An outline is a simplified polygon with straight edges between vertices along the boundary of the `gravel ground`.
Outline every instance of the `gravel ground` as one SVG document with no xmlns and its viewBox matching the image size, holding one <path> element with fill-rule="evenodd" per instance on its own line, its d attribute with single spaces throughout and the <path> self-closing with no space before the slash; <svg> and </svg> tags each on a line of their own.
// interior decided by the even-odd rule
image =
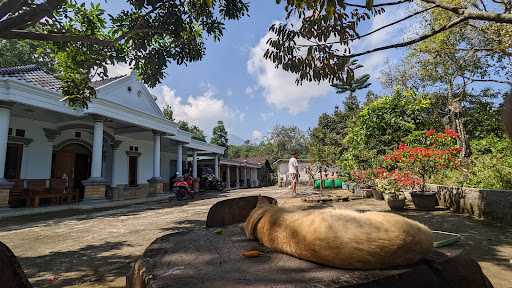
<svg viewBox="0 0 512 288">
<path fill-rule="evenodd" d="M 375 200 L 357 200 L 353 201 L 321 204 L 306 204 L 299 198 L 292 198 L 286 190 L 273 187 L 267 188 L 239 190 L 223 194 L 207 194 L 197 198 L 193 201 L 177 202 L 160 202 L 135 205 L 110 210 L 80 211 L 69 211 L 37 216 L 19 217 L 0 221 L 0 240 L 9 246 L 18 257 L 31 282 L 37 287 L 125 287 L 125 278 L 131 264 L 153 240 L 165 234 L 186 229 L 192 229 L 203 226 L 209 207 L 218 201 L 226 198 L 261 194 L 277 198 L 282 206 L 302 208 L 315 208 L 328 207 L 383 211 L 388 210 L 384 202 Z M 497 288 L 512 288 L 512 227 L 502 226 L 471 219 L 445 211 L 423 212 L 408 210 L 403 215 L 422 222 L 433 229 L 459 233 L 465 236 L 461 245 L 467 252 L 478 260 L 486 274 Z"/>
</svg>

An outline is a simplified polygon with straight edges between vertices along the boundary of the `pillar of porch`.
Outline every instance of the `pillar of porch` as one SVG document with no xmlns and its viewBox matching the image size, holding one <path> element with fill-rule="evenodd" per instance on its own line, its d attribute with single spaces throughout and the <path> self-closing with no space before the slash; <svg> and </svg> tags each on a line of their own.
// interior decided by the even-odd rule
<svg viewBox="0 0 512 288">
<path fill-rule="evenodd" d="M 219 157 L 216 153 L 214 160 L 214 172 L 216 177 L 219 178 Z"/>
<path fill-rule="evenodd" d="M 10 117 L 10 109 L 11 105 L 0 103 L 0 207 L 4 207 L 8 206 L 9 194 L 10 190 L 14 183 L 8 181 L 4 178 L 7 147 L 8 136 Z"/>
<path fill-rule="evenodd" d="M 150 188 L 150 194 L 163 193 L 163 189 L 165 180 L 160 176 L 161 166 L 161 133 L 157 131 L 153 131 L 153 177 L 148 180 Z"/>
<path fill-rule="evenodd" d="M 226 167 L 226 189 L 230 189 L 231 187 L 230 170 L 230 166 L 228 165 L 224 166 Z"/>
<path fill-rule="evenodd" d="M 240 167 L 238 166 L 236 166 L 236 187 L 237 189 L 240 188 Z"/>
<path fill-rule="evenodd" d="M 245 188 L 249 187 L 249 184 L 247 180 L 247 168 L 248 167 L 244 166 L 243 171 L 244 171 L 243 175 L 243 179 L 244 187 L 247 187 Z"/>
<path fill-rule="evenodd" d="M 192 176 L 194 179 L 198 177 L 197 172 L 197 152 L 193 152 L 192 170 Z"/>
<path fill-rule="evenodd" d="M 182 169 L 183 161 L 183 146 L 182 144 L 178 144 L 177 147 L 177 163 L 176 168 L 177 166 L 177 172 L 179 176 L 183 176 L 183 167 Z"/>
<path fill-rule="evenodd" d="M 95 123 L 94 122 L 93 139 L 93 149 L 92 154 L 91 173 L 91 177 L 88 179 L 81 182 L 85 185 L 84 198 L 89 200 L 100 199 L 104 199 L 106 195 L 105 196 L 107 181 L 102 177 L 103 143 L 103 135 L 104 125 L 102 117 L 94 117 Z"/>
</svg>

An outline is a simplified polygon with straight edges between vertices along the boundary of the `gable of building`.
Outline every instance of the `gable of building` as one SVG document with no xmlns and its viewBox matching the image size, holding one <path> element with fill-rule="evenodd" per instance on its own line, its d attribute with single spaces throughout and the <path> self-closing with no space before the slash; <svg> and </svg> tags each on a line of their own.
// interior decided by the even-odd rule
<svg viewBox="0 0 512 288">
<path fill-rule="evenodd" d="M 135 72 L 129 75 L 92 82 L 92 86 L 97 90 L 97 98 L 101 99 L 123 106 L 159 117 L 164 117 L 160 109 L 156 103 L 156 99 L 146 87 L 146 86 L 136 79 Z"/>
</svg>

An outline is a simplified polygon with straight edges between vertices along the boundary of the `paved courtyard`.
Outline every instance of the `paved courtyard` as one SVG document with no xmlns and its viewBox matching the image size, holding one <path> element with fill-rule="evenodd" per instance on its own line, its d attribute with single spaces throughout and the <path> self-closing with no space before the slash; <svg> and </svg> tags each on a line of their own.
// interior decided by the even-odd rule
<svg viewBox="0 0 512 288">
<path fill-rule="evenodd" d="M 96 210 L 87 213 L 83 211 L 65 211 L 43 216 L 27 216 L 4 220 L 0 220 L 0 240 L 8 245 L 19 258 L 24 269 L 35 287 L 124 287 L 126 273 L 130 270 L 130 265 L 154 239 L 169 232 L 203 227 L 209 207 L 218 201 L 226 198 L 261 194 L 278 198 L 280 205 L 292 207 L 319 206 L 330 206 L 362 210 L 387 210 L 384 201 L 368 200 L 360 200 L 330 204 L 305 204 L 298 198 L 291 198 L 285 190 L 273 187 L 267 188 L 240 190 L 222 194 L 206 194 L 191 202 L 173 202 L 163 201 L 146 204 L 140 204 L 108 210 Z M 409 211 L 403 215 L 424 223 L 433 229 L 461 233 L 464 237 L 462 244 L 457 244 L 479 261 L 488 276 L 497 288 L 512 288 L 512 228 L 474 220 L 460 215 L 454 215 L 446 211 L 427 212 Z"/>
</svg>

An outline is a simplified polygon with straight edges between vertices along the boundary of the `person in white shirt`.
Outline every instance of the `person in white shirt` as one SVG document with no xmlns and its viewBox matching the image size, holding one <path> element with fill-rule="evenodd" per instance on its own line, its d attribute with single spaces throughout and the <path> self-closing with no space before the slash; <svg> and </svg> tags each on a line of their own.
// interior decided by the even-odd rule
<svg viewBox="0 0 512 288">
<path fill-rule="evenodd" d="M 290 176 L 291 180 L 291 187 L 293 195 L 294 196 L 295 196 L 297 191 L 296 192 L 298 177 L 298 171 L 299 173 L 298 167 L 298 163 L 297 158 L 298 156 L 296 152 L 293 152 L 292 156 L 289 161 L 288 168 L 288 172 Z"/>
</svg>

